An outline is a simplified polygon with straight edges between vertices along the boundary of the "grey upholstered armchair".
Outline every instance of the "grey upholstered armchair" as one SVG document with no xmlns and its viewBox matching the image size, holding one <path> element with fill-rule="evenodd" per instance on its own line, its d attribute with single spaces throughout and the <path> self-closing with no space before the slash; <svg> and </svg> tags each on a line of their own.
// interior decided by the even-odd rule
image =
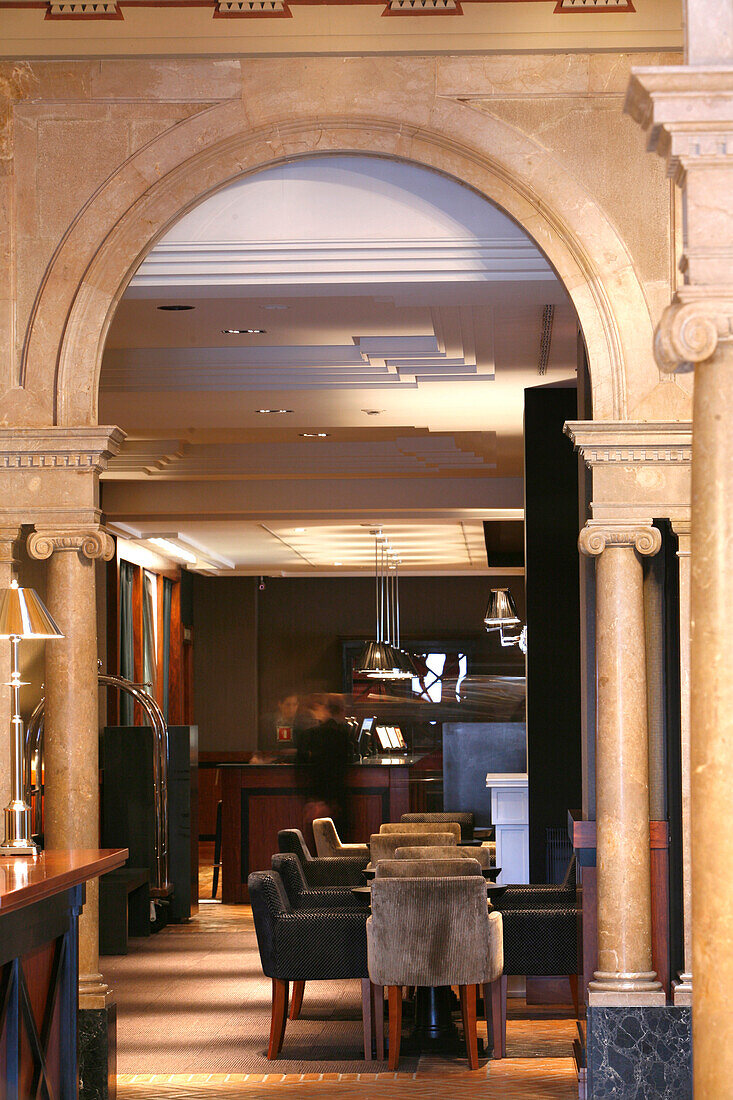
<svg viewBox="0 0 733 1100">
<path fill-rule="evenodd" d="M 495 1052 L 502 1052 L 501 978 L 503 970 L 502 925 L 500 913 L 488 911 L 485 886 L 479 863 L 467 860 L 416 861 L 398 860 L 380 863 L 371 891 L 372 914 L 367 923 L 368 972 L 373 985 L 388 987 L 389 1019 L 389 1068 L 396 1071 L 401 1048 L 402 986 L 459 986 L 469 1065 L 473 1070 L 479 1065 L 476 1029 L 476 986 L 484 986 L 484 1004 L 491 1004 Z"/>
<path fill-rule="evenodd" d="M 461 825 L 456 822 L 436 822 L 414 823 L 400 822 L 398 823 L 383 823 L 380 828 L 380 834 L 410 833 L 421 834 L 453 834 L 455 845 L 461 842 Z"/>
<path fill-rule="evenodd" d="M 457 811 L 453 812 L 443 811 L 445 812 L 407 813 L 401 816 L 401 823 L 420 824 L 428 823 L 443 824 L 448 822 L 459 823 L 461 831 L 460 840 L 464 842 L 473 840 L 475 821 L 474 813 Z"/>
<path fill-rule="evenodd" d="M 332 818 L 315 818 L 312 824 L 317 853 L 318 857 L 348 857 L 369 856 L 369 848 L 367 843 L 342 843 L 339 836 Z"/>
<path fill-rule="evenodd" d="M 452 846 L 432 846 L 426 847 L 409 845 L 395 849 L 395 858 L 399 860 L 451 859 L 471 859 L 477 861 L 483 870 L 488 870 L 492 868 L 491 852 L 488 846 L 465 847 L 460 845 Z M 499 869 L 494 869 L 497 873 Z"/>
<path fill-rule="evenodd" d="M 450 832 L 446 833 L 430 832 L 423 833 L 409 832 L 382 832 L 371 835 L 369 844 L 371 855 L 371 866 L 375 867 L 378 861 L 385 859 L 393 859 L 395 851 L 398 847 L 410 846 L 455 846 L 455 834 Z"/>
</svg>

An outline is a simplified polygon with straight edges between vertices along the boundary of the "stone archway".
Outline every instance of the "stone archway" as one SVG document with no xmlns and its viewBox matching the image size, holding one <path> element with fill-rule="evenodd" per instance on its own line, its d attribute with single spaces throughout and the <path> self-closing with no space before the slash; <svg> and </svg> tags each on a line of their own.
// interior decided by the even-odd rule
<svg viewBox="0 0 733 1100">
<path fill-rule="evenodd" d="M 238 177 L 295 157 L 332 152 L 369 154 L 404 159 L 439 171 L 475 189 L 511 215 L 548 256 L 574 303 L 588 347 L 595 419 L 624 419 L 660 379 L 652 354 L 653 320 L 629 253 L 604 212 L 555 157 L 520 131 L 490 116 L 478 116 L 464 103 L 439 98 L 411 101 L 398 81 L 380 90 L 378 101 L 361 86 L 347 99 L 344 87 L 320 86 L 311 97 L 320 99 L 317 113 L 300 108 L 298 78 L 284 74 L 276 105 L 262 96 L 215 106 L 165 132 L 122 163 L 81 209 L 57 249 L 35 299 L 25 342 L 20 381 L 26 392 L 16 412 L 11 399 L 4 402 L 5 423 L 29 423 L 29 407 L 36 425 L 72 426 L 96 423 L 99 373 L 108 326 L 127 283 L 149 249 L 183 213 Z M 363 113 L 367 98 L 379 114 Z"/>
</svg>

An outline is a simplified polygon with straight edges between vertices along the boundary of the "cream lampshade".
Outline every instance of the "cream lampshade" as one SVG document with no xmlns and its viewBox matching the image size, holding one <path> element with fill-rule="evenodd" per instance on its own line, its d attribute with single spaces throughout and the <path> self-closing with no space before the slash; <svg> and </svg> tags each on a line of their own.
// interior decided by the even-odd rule
<svg viewBox="0 0 733 1100">
<path fill-rule="evenodd" d="M 0 590 L 0 637 L 11 641 L 11 679 L 9 685 L 12 692 L 11 743 L 11 801 L 5 809 L 5 838 L 0 847 L 0 855 L 33 855 L 38 850 L 30 834 L 30 810 L 24 800 L 23 781 L 23 753 L 24 731 L 20 708 L 19 642 L 23 639 L 47 639 L 64 637 L 36 592 L 29 588 L 20 588 L 15 580 L 9 589 Z"/>
</svg>

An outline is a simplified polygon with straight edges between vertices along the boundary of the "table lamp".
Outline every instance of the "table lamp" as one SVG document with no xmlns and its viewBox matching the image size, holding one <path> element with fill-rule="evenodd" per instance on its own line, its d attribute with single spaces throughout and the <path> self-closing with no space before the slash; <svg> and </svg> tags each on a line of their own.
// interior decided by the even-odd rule
<svg viewBox="0 0 733 1100">
<path fill-rule="evenodd" d="M 19 643 L 21 639 L 46 639 L 64 637 L 35 591 L 30 588 L 20 588 L 14 579 L 10 588 L 0 590 L 0 637 L 11 641 L 11 679 L 9 685 L 12 692 L 11 743 L 11 801 L 4 810 L 5 838 L 0 847 L 0 856 L 14 855 L 23 856 L 37 854 L 37 848 L 30 833 L 30 808 L 25 804 L 23 786 L 23 751 L 24 729 L 20 709 Z"/>
</svg>

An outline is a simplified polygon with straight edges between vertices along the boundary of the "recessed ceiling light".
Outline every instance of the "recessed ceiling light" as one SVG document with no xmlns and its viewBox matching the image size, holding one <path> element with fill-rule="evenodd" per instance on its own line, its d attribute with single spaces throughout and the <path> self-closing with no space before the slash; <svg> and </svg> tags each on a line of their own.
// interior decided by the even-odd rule
<svg viewBox="0 0 733 1100">
<path fill-rule="evenodd" d="M 168 311 L 172 312 L 193 310 L 195 308 L 193 305 L 183 304 L 170 304 L 166 305 L 160 305 L 156 308 L 161 311 Z"/>
<path fill-rule="evenodd" d="M 257 414 L 284 414 L 293 413 L 294 410 L 290 409 L 274 409 L 263 408 L 255 410 Z"/>
<path fill-rule="evenodd" d="M 244 328 L 240 329 L 236 328 L 228 328 L 221 330 L 223 334 L 266 334 L 266 330 L 255 328 Z"/>
<path fill-rule="evenodd" d="M 299 434 L 301 438 L 325 438 L 329 436 L 329 433 L 323 432 L 304 432 Z"/>
<path fill-rule="evenodd" d="M 303 527 L 296 527 L 294 530 L 295 533 L 304 533 L 307 529 Z"/>
<path fill-rule="evenodd" d="M 361 411 L 367 415 L 373 416 L 374 415 L 378 415 L 384 412 L 384 409 L 362 409 Z"/>
</svg>

